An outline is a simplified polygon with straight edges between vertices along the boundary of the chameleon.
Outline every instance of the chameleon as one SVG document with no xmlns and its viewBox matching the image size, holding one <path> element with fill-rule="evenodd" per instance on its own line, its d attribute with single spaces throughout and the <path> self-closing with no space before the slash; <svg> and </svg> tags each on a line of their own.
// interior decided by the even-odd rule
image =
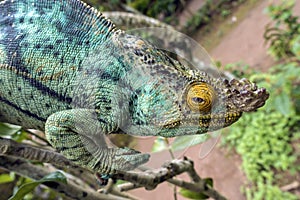
<svg viewBox="0 0 300 200">
<path fill-rule="evenodd" d="M 235 79 L 215 78 L 200 70 L 183 64 L 145 40 L 117 28 L 113 23 L 94 8 L 78 0 L 5 0 L 0 2 L 0 121 L 18 125 L 26 129 L 37 129 L 45 132 L 46 139 L 55 149 L 77 165 L 102 174 L 113 174 L 123 170 L 131 170 L 149 161 L 149 155 L 130 148 L 120 148 L 107 145 L 105 136 L 111 134 L 127 134 L 139 136 L 158 136 L 169 137 L 202 134 L 229 126 L 238 120 L 244 112 L 255 111 L 264 105 L 269 96 L 266 88 L 259 88 L 247 79 Z"/>
</svg>

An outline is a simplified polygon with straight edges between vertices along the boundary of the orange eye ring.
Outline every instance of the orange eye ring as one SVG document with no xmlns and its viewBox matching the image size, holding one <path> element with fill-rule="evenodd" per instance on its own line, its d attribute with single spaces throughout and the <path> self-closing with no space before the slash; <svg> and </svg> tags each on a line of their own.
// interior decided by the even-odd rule
<svg viewBox="0 0 300 200">
<path fill-rule="evenodd" d="M 215 92 L 213 88 L 209 85 L 205 83 L 201 82 L 199 82 L 191 84 L 187 90 L 186 99 L 187 97 L 187 104 L 192 111 L 207 112 L 208 112 L 211 110 L 215 96 Z"/>
</svg>

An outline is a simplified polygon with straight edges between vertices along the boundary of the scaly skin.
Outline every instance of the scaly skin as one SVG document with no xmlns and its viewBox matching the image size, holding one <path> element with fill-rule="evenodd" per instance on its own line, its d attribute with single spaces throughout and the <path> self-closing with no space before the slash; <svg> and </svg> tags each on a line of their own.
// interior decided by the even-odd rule
<svg viewBox="0 0 300 200">
<path fill-rule="evenodd" d="M 252 83 L 246 80 L 234 80 L 230 81 L 212 78 L 200 71 L 192 70 L 169 57 L 164 53 L 145 41 L 115 28 L 113 24 L 94 9 L 77 0 L 56 1 L 52 0 L 20 0 L 16 1 L 4 0 L 0 4 L 0 121 L 21 125 L 25 128 L 33 128 L 45 131 L 48 141 L 59 151 L 69 159 L 81 166 L 102 174 L 112 174 L 119 170 L 128 170 L 146 162 L 150 156 L 131 149 L 108 148 L 104 140 L 104 134 L 123 133 L 137 135 L 160 135 L 166 137 L 193 134 L 201 134 L 211 130 L 216 130 L 230 125 L 239 119 L 243 112 L 251 112 L 264 105 L 268 95 L 264 88 L 259 89 Z"/>
</svg>

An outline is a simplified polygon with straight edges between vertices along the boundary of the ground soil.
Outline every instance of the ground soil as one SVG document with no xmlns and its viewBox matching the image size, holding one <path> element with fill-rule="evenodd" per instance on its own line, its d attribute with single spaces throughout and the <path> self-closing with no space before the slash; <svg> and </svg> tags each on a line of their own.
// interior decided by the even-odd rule
<svg viewBox="0 0 300 200">
<path fill-rule="evenodd" d="M 263 35 L 265 27 L 270 21 L 269 17 L 262 11 L 267 7 L 270 2 L 269 0 L 258 1 L 250 10 L 243 10 L 243 17 L 240 18 L 233 15 L 227 19 L 224 23 L 234 24 L 232 30 L 226 32 L 221 34 L 222 38 L 213 48 L 209 47 L 209 52 L 213 59 L 220 61 L 224 64 L 242 62 L 247 64 L 256 69 L 265 71 L 274 64 L 273 60 L 267 53 L 267 47 L 264 43 Z M 247 181 L 245 176 L 240 168 L 241 164 L 241 160 L 238 155 L 230 154 L 225 150 L 219 147 L 215 147 L 204 159 L 199 159 L 199 153 L 200 147 L 198 146 L 189 149 L 184 154 L 195 161 L 195 166 L 201 177 L 213 177 L 215 189 L 231 200 L 244 200 L 245 198 L 241 190 L 241 186 L 245 185 Z M 142 189 L 136 190 L 131 193 L 143 199 L 149 199 L 153 200 L 164 199 L 174 199 L 172 187 L 165 182 L 153 191 L 146 191 Z M 160 157 L 156 157 L 154 162 L 159 163 L 165 161 L 169 157 L 165 155 L 161 155 Z M 199 7 L 204 1 L 193 1 L 191 8 Z M 152 144 L 153 139 L 148 139 L 143 149 L 149 149 Z M 297 1 L 296 9 L 296 13 L 300 13 L 300 1 Z M 202 37 L 196 34 L 196 39 L 201 42 Z M 184 198 L 178 195 L 179 200 Z"/>
</svg>

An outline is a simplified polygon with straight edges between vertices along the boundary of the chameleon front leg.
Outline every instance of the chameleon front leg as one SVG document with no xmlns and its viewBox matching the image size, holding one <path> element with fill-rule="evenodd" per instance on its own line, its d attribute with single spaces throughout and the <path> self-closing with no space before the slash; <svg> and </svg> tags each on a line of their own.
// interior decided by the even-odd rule
<svg viewBox="0 0 300 200">
<path fill-rule="evenodd" d="M 80 166 L 102 174 L 112 174 L 117 171 L 127 170 L 131 170 L 148 161 L 150 155 L 141 153 L 132 149 L 126 148 L 108 148 L 105 142 L 104 137 L 103 125 L 105 126 L 104 122 L 100 122 L 97 118 L 94 110 L 86 109 L 72 109 L 58 112 L 51 115 L 47 120 L 45 127 L 46 138 L 50 143 L 53 146 L 67 158 Z"/>
</svg>

